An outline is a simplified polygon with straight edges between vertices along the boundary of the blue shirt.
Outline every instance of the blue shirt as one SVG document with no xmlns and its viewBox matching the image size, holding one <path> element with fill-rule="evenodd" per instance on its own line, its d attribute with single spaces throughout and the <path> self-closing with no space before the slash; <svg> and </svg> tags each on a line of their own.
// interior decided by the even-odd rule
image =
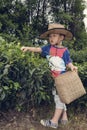
<svg viewBox="0 0 87 130">
<path fill-rule="evenodd" d="M 42 56 L 47 58 L 49 62 L 49 65 L 51 69 L 52 76 L 55 77 L 56 77 L 60 74 L 65 72 L 66 70 L 66 65 L 70 63 L 71 61 L 70 54 L 67 48 L 65 47 L 63 47 L 59 48 L 59 47 L 48 44 L 48 45 L 42 47 Z"/>
</svg>

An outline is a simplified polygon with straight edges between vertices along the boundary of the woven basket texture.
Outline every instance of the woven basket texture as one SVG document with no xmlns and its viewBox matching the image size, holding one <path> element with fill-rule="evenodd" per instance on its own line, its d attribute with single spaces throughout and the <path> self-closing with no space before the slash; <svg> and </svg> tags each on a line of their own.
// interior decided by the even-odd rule
<svg viewBox="0 0 87 130">
<path fill-rule="evenodd" d="M 58 94 L 60 97 L 61 101 L 67 104 L 68 104 L 77 99 L 85 94 L 86 94 L 86 92 L 82 83 L 77 73 L 75 72 L 67 71 L 66 73 L 62 74 L 56 78 L 55 79 L 55 83 Z"/>
</svg>

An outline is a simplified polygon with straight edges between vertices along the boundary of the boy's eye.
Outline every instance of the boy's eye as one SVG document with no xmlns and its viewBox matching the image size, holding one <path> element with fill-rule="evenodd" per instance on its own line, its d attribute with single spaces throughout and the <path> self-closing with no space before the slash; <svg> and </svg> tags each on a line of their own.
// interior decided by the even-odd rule
<svg viewBox="0 0 87 130">
<path fill-rule="evenodd" d="M 53 37 L 57 37 L 56 33 L 55 35 L 54 33 Z"/>
<path fill-rule="evenodd" d="M 55 33 L 53 36 L 56 37 Z"/>
<path fill-rule="evenodd" d="M 52 35 L 49 35 L 49 38 L 58 36 L 55 34 Z"/>
</svg>

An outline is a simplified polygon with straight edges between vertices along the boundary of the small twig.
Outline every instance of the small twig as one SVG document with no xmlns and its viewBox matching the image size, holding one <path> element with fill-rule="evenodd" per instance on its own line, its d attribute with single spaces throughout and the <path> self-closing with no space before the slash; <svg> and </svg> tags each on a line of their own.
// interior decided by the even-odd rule
<svg viewBox="0 0 87 130">
<path fill-rule="evenodd" d="M 6 121 L 9 121 L 6 115 L 4 115 L 6 114 L 0 111 L 0 117 L 1 115 L 4 119 L 5 118 Z"/>
</svg>

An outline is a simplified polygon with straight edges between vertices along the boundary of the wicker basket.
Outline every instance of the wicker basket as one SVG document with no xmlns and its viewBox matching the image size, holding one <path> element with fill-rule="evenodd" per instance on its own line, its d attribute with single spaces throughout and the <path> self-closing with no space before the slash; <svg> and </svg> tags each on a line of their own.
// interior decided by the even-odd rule
<svg viewBox="0 0 87 130">
<path fill-rule="evenodd" d="M 75 72 L 67 71 L 69 72 L 67 72 L 63 74 L 62 74 L 56 78 L 55 79 L 55 83 L 58 94 L 60 97 L 61 101 L 67 104 L 68 104 L 77 99 L 85 94 L 86 94 L 86 92 L 80 79 L 77 73 Z"/>
</svg>

